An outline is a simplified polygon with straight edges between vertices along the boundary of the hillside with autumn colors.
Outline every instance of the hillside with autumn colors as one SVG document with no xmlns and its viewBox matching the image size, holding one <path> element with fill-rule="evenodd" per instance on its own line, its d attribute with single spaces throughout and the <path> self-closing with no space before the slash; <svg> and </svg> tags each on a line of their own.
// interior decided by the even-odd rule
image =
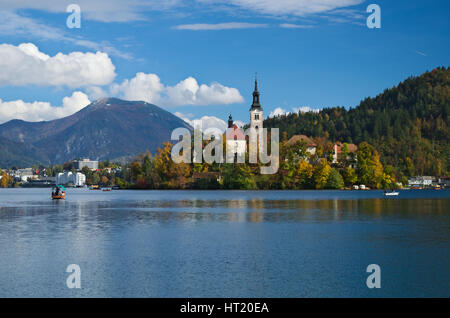
<svg viewBox="0 0 450 318">
<path fill-rule="evenodd" d="M 288 138 L 296 134 L 302 134 L 317 138 L 326 138 L 332 142 L 339 141 L 358 144 L 365 141 L 374 146 L 380 154 L 381 162 L 385 165 L 393 166 L 398 176 L 431 175 L 436 176 L 450 174 L 450 71 L 449 67 L 440 67 L 416 77 L 411 77 L 373 98 L 366 98 L 356 107 L 348 109 L 341 107 L 326 108 L 319 112 L 296 113 L 265 119 L 264 126 L 268 128 L 278 127 L 281 133 L 285 132 Z"/>
</svg>

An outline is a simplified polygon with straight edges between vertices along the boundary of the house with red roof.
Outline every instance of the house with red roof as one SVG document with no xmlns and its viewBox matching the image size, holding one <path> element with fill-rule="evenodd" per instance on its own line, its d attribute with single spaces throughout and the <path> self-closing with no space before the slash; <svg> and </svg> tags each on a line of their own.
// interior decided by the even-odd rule
<svg viewBox="0 0 450 318">
<path fill-rule="evenodd" d="M 313 155 L 316 153 L 317 145 L 313 140 L 305 135 L 294 135 L 287 141 L 287 145 L 290 146 L 292 146 L 298 143 L 298 142 L 302 142 L 305 143 L 306 147 L 306 151 L 311 155 Z"/>
<path fill-rule="evenodd" d="M 226 132 L 226 149 L 227 163 L 236 162 L 242 163 L 245 162 L 246 144 L 246 139 L 245 135 L 242 131 L 237 125 L 233 123 L 232 115 L 230 114 L 228 122 L 228 128 Z"/>
</svg>

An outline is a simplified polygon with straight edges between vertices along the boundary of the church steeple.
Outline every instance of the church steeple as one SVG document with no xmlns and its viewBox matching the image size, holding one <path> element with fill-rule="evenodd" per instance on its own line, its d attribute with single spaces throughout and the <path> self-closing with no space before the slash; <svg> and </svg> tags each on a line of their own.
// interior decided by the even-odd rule
<svg viewBox="0 0 450 318">
<path fill-rule="evenodd" d="M 253 102 L 251 108 L 252 109 L 257 108 L 261 108 L 260 99 L 259 101 L 260 95 L 260 94 L 258 90 L 258 86 L 257 77 L 255 74 L 255 86 L 253 94 Z"/>
<path fill-rule="evenodd" d="M 233 126 L 233 120 L 231 114 L 229 115 L 228 124 L 228 128 L 232 128 Z"/>
<path fill-rule="evenodd" d="M 263 110 L 260 103 L 260 94 L 258 90 L 258 83 L 257 78 L 255 73 L 255 86 L 253 94 L 253 102 L 250 109 L 250 127 L 253 128 L 258 129 L 262 129 L 263 127 Z"/>
</svg>

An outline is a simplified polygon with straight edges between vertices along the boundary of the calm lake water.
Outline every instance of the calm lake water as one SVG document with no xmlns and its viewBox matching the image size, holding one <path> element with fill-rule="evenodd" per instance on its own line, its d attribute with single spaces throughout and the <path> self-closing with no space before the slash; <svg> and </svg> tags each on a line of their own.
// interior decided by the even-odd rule
<svg viewBox="0 0 450 318">
<path fill-rule="evenodd" d="M 82 189 L 68 189 L 66 201 L 50 201 L 50 189 L 0 189 L 0 297 L 264 297 L 450 297 L 450 190 L 401 190 L 399 198 L 384 198 L 382 191 L 119 191 L 105 192 Z M 381 268 L 381 289 L 368 289 L 366 285 L 366 266 L 377 263 Z M 68 289 L 66 267 L 70 264 L 78 264 L 81 269 L 81 289 Z"/>
</svg>

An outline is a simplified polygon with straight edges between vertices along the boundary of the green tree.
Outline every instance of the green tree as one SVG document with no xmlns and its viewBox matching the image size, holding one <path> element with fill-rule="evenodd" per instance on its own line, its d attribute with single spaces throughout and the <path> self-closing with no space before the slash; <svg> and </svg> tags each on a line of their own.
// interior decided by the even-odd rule
<svg viewBox="0 0 450 318">
<path fill-rule="evenodd" d="M 93 172 L 87 167 L 85 166 L 81 169 L 81 173 L 83 173 L 86 177 L 86 179 L 91 179 L 92 177 Z"/>
<path fill-rule="evenodd" d="M 131 176 L 131 180 L 135 182 L 138 180 L 138 179 L 143 177 L 143 172 L 142 168 L 141 163 L 137 161 L 133 161 L 130 166 Z"/>
<path fill-rule="evenodd" d="M 328 176 L 326 186 L 327 189 L 341 189 L 344 187 L 344 183 L 343 178 L 337 169 L 332 168 Z"/>
<path fill-rule="evenodd" d="M 100 182 L 100 177 L 98 173 L 94 173 L 92 176 L 92 184 L 94 185 L 98 185 Z"/>
<path fill-rule="evenodd" d="M 224 189 L 234 189 L 251 190 L 256 189 L 256 182 L 254 176 L 251 172 L 250 168 L 245 164 L 224 164 L 222 171 L 222 177 L 221 184 Z"/>
<path fill-rule="evenodd" d="M 343 175 L 345 185 L 350 186 L 354 185 L 358 181 L 358 177 L 356 173 L 355 169 L 354 169 L 350 167 L 345 168 Z"/>
<path fill-rule="evenodd" d="M 342 160 L 345 162 L 347 159 L 349 153 L 348 150 L 348 143 L 344 143 L 342 147 L 341 152 Z"/>
</svg>

